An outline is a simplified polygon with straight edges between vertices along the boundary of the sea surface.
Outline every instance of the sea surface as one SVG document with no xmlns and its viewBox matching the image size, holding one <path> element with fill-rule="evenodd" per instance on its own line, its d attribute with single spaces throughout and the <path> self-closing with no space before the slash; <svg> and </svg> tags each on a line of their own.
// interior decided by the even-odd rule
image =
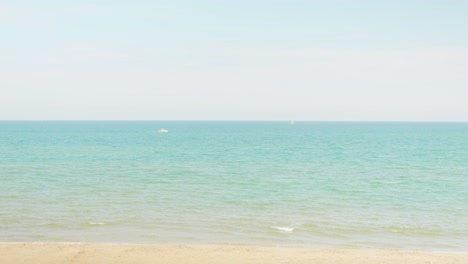
<svg viewBox="0 0 468 264">
<path fill-rule="evenodd" d="M 468 123 L 334 122 L 241 122 L 122 121 L 1 121 L 0 126 L 0 242 L 85 242 L 175 244 L 230 244 L 327 248 L 390 249 L 468 252 Z"/>
</svg>

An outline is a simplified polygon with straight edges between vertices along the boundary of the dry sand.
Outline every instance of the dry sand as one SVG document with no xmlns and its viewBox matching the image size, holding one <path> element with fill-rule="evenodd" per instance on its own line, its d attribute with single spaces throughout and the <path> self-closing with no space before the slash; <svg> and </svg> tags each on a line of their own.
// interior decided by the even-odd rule
<svg viewBox="0 0 468 264">
<path fill-rule="evenodd" d="M 32 263 L 37 264 L 73 264 L 77 263 L 108 264 L 118 264 L 122 263 L 143 264 L 149 263 L 206 264 L 216 263 L 231 264 L 291 263 L 321 264 L 319 263 L 336 264 L 340 263 L 347 264 L 430 264 L 455 263 L 468 264 L 468 254 L 446 253 L 378 251 L 379 252 L 351 250 L 316 250 L 301 248 L 259 247 L 241 246 L 170 246 L 148 245 L 120 245 L 98 244 L 0 244 L 0 264 L 7 264 Z"/>
</svg>

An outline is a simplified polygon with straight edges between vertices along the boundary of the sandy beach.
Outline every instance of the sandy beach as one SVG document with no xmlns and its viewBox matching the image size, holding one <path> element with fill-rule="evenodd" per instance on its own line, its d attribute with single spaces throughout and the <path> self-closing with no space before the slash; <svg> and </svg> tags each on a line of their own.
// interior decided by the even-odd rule
<svg viewBox="0 0 468 264">
<path fill-rule="evenodd" d="M 277 263 L 319 263 L 336 264 L 340 263 L 355 264 L 373 264 L 378 263 L 383 264 L 398 263 L 419 264 L 468 263 L 468 254 L 452 253 L 408 252 L 386 251 L 336 250 L 318 250 L 302 248 L 259 247 L 245 246 L 171 246 L 149 245 L 125 245 L 103 244 L 1 244 L 0 249 L 0 263 L 5 264 L 33 263 L 62 264 L 77 264 L 86 263 L 101 264 L 114 263 L 182 263 L 186 264 L 235 263 L 253 264 L 266 263 L 272 264 Z"/>
</svg>

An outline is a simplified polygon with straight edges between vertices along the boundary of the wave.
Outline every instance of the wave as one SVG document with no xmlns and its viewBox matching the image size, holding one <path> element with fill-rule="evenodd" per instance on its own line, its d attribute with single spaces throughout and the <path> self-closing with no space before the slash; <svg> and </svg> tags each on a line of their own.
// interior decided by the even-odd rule
<svg viewBox="0 0 468 264">
<path fill-rule="evenodd" d="M 107 225 L 107 223 L 101 222 L 85 222 L 87 223 L 82 223 L 82 226 L 87 227 L 85 226 L 90 227 L 94 227 Z"/>
<path fill-rule="evenodd" d="M 296 227 L 280 226 L 271 226 L 271 228 L 278 230 L 282 232 L 286 232 L 288 233 L 293 232 Z"/>
</svg>

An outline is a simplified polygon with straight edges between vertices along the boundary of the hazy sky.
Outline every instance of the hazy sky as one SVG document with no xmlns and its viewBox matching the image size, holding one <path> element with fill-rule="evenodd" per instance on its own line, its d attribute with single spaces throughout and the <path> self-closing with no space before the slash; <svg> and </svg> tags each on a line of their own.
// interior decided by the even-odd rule
<svg viewBox="0 0 468 264">
<path fill-rule="evenodd" d="M 218 1 L 212 0 L 147 0 L 72 0 L 0 0 L 0 120 L 16 119 L 39 120 L 50 119 L 201 120 L 375 120 L 468 121 L 468 0 L 454 0 L 354 0 L 303 0 L 245 0 Z"/>
</svg>

